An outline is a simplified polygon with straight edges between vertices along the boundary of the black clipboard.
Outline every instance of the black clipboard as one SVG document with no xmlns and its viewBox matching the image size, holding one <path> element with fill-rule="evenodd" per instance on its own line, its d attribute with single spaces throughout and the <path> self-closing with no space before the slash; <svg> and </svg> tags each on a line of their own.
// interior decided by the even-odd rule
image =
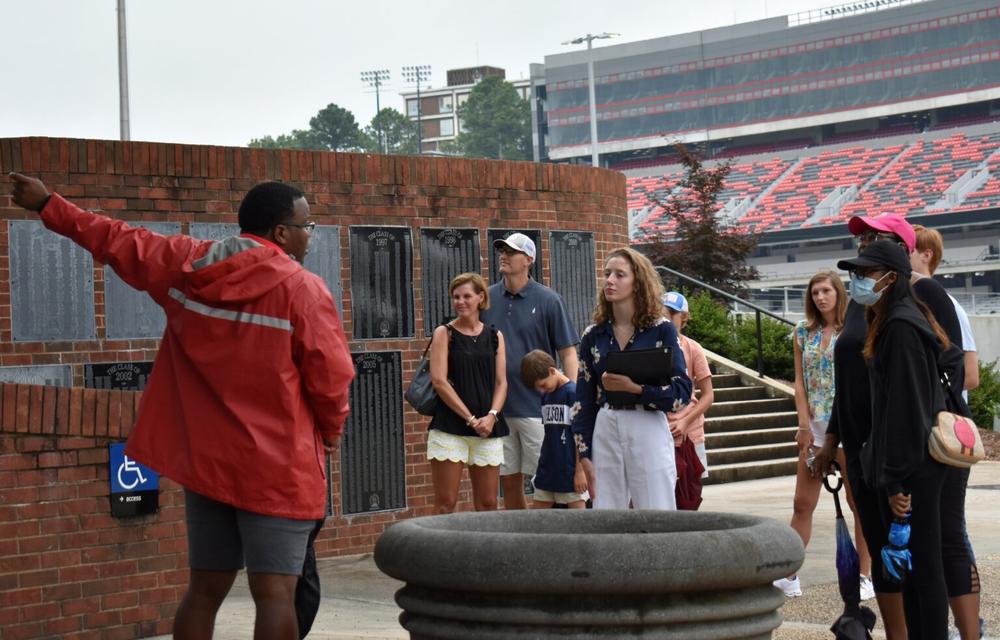
<svg viewBox="0 0 1000 640">
<path fill-rule="evenodd" d="M 673 367 L 672 348 L 668 346 L 658 348 L 617 351 L 610 351 L 606 356 L 606 372 L 625 375 L 638 384 L 662 386 L 668 384 L 673 376 Z M 606 391 L 606 398 L 608 403 L 614 405 L 633 405 L 641 403 L 641 396 L 627 392 L 617 391 Z"/>
</svg>

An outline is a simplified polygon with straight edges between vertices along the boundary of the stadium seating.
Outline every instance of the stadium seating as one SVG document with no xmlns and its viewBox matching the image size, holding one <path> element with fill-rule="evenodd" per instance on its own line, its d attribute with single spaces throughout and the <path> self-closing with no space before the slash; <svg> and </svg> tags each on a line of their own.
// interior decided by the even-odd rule
<svg viewBox="0 0 1000 640">
<path fill-rule="evenodd" d="M 720 209 L 733 199 L 750 199 L 754 205 L 735 221 L 738 227 L 757 233 L 842 223 L 852 215 L 891 212 L 910 215 L 1000 207 L 1000 129 L 999 125 L 986 129 L 986 133 L 969 134 L 964 131 L 909 135 L 888 140 L 872 139 L 858 144 L 816 147 L 783 153 L 770 159 L 740 162 L 736 160 L 718 201 Z M 675 165 L 654 175 L 628 178 L 627 196 L 630 212 L 643 211 L 643 220 L 632 230 L 637 238 L 671 233 L 673 225 L 655 205 L 654 199 L 663 203 L 683 175 L 679 167 Z M 945 201 L 945 192 L 971 169 L 977 171 L 989 169 L 990 178 L 960 199 Z M 859 190 L 843 206 L 827 215 L 815 210 L 835 188 L 851 186 Z"/>
</svg>

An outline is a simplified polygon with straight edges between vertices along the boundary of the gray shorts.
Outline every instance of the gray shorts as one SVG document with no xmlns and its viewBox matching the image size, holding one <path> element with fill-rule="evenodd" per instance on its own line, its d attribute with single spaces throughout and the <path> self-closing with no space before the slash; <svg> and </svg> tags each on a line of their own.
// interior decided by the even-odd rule
<svg viewBox="0 0 1000 640">
<path fill-rule="evenodd" d="M 207 571 L 237 571 L 246 566 L 248 572 L 272 574 L 301 575 L 303 567 L 309 534 L 316 525 L 316 520 L 294 520 L 253 513 L 216 501 L 185 489 L 186 520 L 189 549 L 189 565 L 192 569 Z"/>
</svg>

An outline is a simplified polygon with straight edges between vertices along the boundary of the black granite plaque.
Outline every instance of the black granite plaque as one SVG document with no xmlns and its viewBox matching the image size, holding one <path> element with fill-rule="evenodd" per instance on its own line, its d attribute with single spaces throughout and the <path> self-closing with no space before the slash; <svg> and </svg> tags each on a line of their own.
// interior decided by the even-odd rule
<svg viewBox="0 0 1000 640">
<path fill-rule="evenodd" d="M 153 363 L 148 361 L 140 362 L 100 363 L 84 365 L 84 384 L 86 388 L 127 390 L 134 391 L 141 391 L 145 389 L 148 378 L 152 370 Z"/>
<path fill-rule="evenodd" d="M 424 331 L 426 336 L 430 336 L 438 325 L 451 319 L 454 314 L 451 305 L 448 289 L 451 279 L 462 273 L 468 272 L 481 273 L 481 261 L 478 229 L 432 228 L 422 228 L 421 234 L 422 279 L 424 308 Z"/>
<path fill-rule="evenodd" d="M 191 223 L 189 226 L 189 233 L 193 238 L 219 241 L 234 236 L 240 235 L 241 231 L 238 224 L 228 223 Z"/>
<path fill-rule="evenodd" d="M 71 241 L 46 229 L 37 221 L 12 220 L 8 222 L 9 244 L 12 340 L 18 341 L 81 340 L 96 338 L 94 304 L 93 261 L 90 254 Z"/>
<path fill-rule="evenodd" d="M 413 267 L 411 234 L 409 228 L 352 226 L 350 231 L 352 315 L 353 340 L 414 337 L 413 305 Z"/>
<path fill-rule="evenodd" d="M 318 225 L 312 232 L 309 242 L 309 250 L 304 263 L 305 268 L 323 279 L 331 293 L 342 318 L 343 314 L 342 298 L 343 292 L 341 270 L 340 226 Z"/>
<path fill-rule="evenodd" d="M 109 267 L 104 266 L 106 333 L 108 339 L 158 338 L 162 336 L 166 325 L 166 317 L 161 307 L 146 293 L 135 289 L 127 284 Z M 146 228 L 161 235 L 175 235 L 180 233 L 180 224 L 167 222 L 141 222 L 132 225 Z"/>
<path fill-rule="evenodd" d="M 357 375 L 351 386 L 350 397 L 351 411 L 346 424 L 341 446 L 342 500 L 344 515 L 402 509 L 406 507 L 405 447 L 403 413 L 401 353 L 397 351 L 365 352 L 352 354 Z"/>
<path fill-rule="evenodd" d="M 70 365 L 31 365 L 28 366 L 0 367 L 0 382 L 20 384 L 39 385 L 66 387 L 72 387 L 72 373 Z"/>
<path fill-rule="evenodd" d="M 488 248 L 490 256 L 489 262 L 490 268 L 489 274 L 491 283 L 499 282 L 500 278 L 498 253 L 493 247 L 494 242 L 499 239 L 505 238 L 515 233 L 521 233 L 526 235 L 534 242 L 536 249 L 535 259 L 530 269 L 530 275 L 536 282 L 543 283 L 542 274 L 541 234 L 539 230 L 521 229 L 488 229 L 487 233 L 488 243 Z"/>
<path fill-rule="evenodd" d="M 593 310 L 596 300 L 596 266 L 593 234 L 589 232 L 554 231 L 550 232 L 550 286 L 562 296 L 578 335 L 590 324 Z"/>
</svg>

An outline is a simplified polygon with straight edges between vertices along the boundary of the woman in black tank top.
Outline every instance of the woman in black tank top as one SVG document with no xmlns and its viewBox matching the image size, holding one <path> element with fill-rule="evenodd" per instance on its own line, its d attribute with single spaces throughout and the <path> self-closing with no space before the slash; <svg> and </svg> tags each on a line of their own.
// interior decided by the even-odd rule
<svg viewBox="0 0 1000 640">
<path fill-rule="evenodd" d="M 455 320 L 434 330 L 431 347 L 431 379 L 440 401 L 429 426 L 428 457 L 431 463 L 436 513 L 449 513 L 455 510 L 463 467 L 468 466 L 476 510 L 496 510 L 500 465 L 503 460 L 502 437 L 509 433 L 501 413 L 507 391 L 505 354 L 502 334 L 492 326 L 487 327 L 480 319 L 480 311 L 488 307 L 487 284 L 479 274 L 465 273 L 453 279 L 449 287 Z"/>
</svg>

